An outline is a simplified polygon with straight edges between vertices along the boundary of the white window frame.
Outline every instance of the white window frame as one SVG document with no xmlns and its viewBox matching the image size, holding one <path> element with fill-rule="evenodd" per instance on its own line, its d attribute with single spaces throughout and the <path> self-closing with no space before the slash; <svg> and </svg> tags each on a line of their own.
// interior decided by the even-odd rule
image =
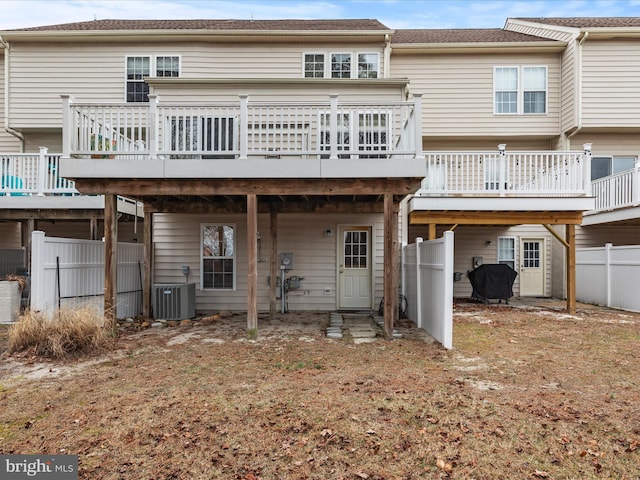
<svg viewBox="0 0 640 480">
<path fill-rule="evenodd" d="M 200 226 L 200 234 L 199 238 L 200 246 L 200 288 L 204 291 L 236 291 L 237 285 L 237 240 L 238 230 L 235 223 L 225 223 L 218 222 L 214 223 L 202 223 Z M 233 229 L 233 256 L 205 256 L 204 247 L 204 232 L 206 227 L 229 227 Z M 227 259 L 229 258 L 233 259 L 233 274 L 232 287 L 227 287 L 223 288 L 214 286 L 210 287 L 204 287 L 204 280 L 205 271 L 204 264 L 206 259 Z"/>
<path fill-rule="evenodd" d="M 182 57 L 178 54 L 151 54 L 145 53 L 143 54 L 130 54 L 125 56 L 124 65 L 124 99 L 125 103 L 147 103 L 145 102 L 128 102 L 127 97 L 128 92 L 127 87 L 129 82 L 128 75 L 128 64 L 130 58 L 149 58 L 149 76 L 144 78 L 178 78 L 182 76 Z M 178 59 L 178 77 L 157 77 L 157 59 L 161 57 L 174 57 Z M 142 82 L 144 82 L 143 78 Z"/>
<path fill-rule="evenodd" d="M 506 264 L 510 266 L 515 270 L 517 270 L 518 244 L 518 238 L 514 236 L 498 236 L 496 244 L 496 263 L 501 264 Z M 513 258 L 505 258 L 501 257 L 501 250 L 500 248 L 501 240 L 510 240 L 513 244 Z M 512 265 L 508 262 L 513 262 L 513 265 Z"/>
<path fill-rule="evenodd" d="M 304 78 L 326 78 L 327 74 L 327 52 L 303 52 L 302 59 L 302 73 Z M 322 56 L 322 77 L 307 77 L 306 74 L 307 73 L 306 66 L 306 57 L 310 55 Z"/>
<path fill-rule="evenodd" d="M 333 51 L 329 52 L 311 51 L 303 52 L 301 61 L 302 65 L 302 78 L 319 78 L 332 79 L 332 56 L 340 54 L 341 55 L 345 54 L 350 55 L 350 66 L 349 77 L 336 77 L 337 79 L 342 78 L 357 79 L 380 78 L 380 53 L 372 51 Z M 306 55 L 323 55 L 323 77 L 306 77 Z M 375 66 L 376 64 L 375 77 L 360 77 L 359 63 L 360 55 L 375 55 L 376 59 Z"/>
<path fill-rule="evenodd" d="M 492 98 L 493 106 L 493 114 L 499 116 L 522 115 L 527 116 L 544 115 L 548 115 L 548 88 L 549 82 L 547 65 L 497 65 L 493 67 L 493 94 Z M 540 90 L 524 90 L 525 76 L 525 70 L 535 68 L 537 69 L 542 68 L 545 72 L 545 82 L 544 89 L 545 97 L 544 112 L 524 112 L 524 93 L 530 91 L 542 91 Z M 508 91 L 496 89 L 497 76 L 497 72 L 502 69 L 515 69 L 517 74 L 516 85 L 516 112 L 499 112 L 497 108 L 496 96 L 498 92 Z"/>
</svg>

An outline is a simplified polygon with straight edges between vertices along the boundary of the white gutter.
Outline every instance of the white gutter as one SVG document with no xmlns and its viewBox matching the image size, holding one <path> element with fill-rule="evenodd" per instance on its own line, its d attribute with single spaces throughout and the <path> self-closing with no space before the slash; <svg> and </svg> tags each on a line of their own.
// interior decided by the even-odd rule
<svg viewBox="0 0 640 480">
<path fill-rule="evenodd" d="M 5 70 L 4 93 L 4 123 L 6 132 L 19 139 L 20 143 L 20 151 L 24 153 L 24 146 L 25 142 L 23 134 L 15 130 L 10 127 L 10 119 L 9 115 L 10 105 L 9 98 L 10 100 L 10 87 L 9 89 L 10 81 L 10 45 L 0 35 L 0 44 L 5 50 L 5 57 L 4 66 Z"/>
<path fill-rule="evenodd" d="M 577 124 L 576 128 L 567 135 L 567 142 L 566 149 L 571 150 L 571 138 L 577 134 L 582 130 L 583 114 L 582 97 L 583 99 L 582 64 L 583 57 L 582 52 L 582 46 L 588 37 L 590 32 L 585 31 L 580 39 L 578 43 L 577 54 L 576 93 L 576 108 Z"/>
</svg>

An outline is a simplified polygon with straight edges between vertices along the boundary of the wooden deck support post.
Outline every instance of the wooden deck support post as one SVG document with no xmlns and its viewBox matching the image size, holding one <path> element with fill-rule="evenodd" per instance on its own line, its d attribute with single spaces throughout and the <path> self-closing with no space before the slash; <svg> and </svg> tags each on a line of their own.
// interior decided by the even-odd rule
<svg viewBox="0 0 640 480">
<path fill-rule="evenodd" d="M 257 194 L 247 194 L 247 258 L 248 262 L 247 297 L 247 326 L 248 336 L 251 340 L 257 338 Z"/>
<path fill-rule="evenodd" d="M 31 272 L 31 264 L 32 242 L 32 235 L 35 228 L 35 220 L 33 217 L 29 217 L 26 221 L 21 222 L 21 227 L 22 245 L 25 249 L 25 257 L 26 267 L 27 271 Z"/>
<path fill-rule="evenodd" d="M 576 310 L 576 258 L 575 235 L 575 224 L 565 224 L 565 240 L 568 245 L 566 252 L 566 284 L 567 296 L 566 303 L 568 314 L 575 314 Z"/>
<path fill-rule="evenodd" d="M 147 318 L 151 316 L 151 299 L 152 277 L 152 271 L 153 245 L 152 240 L 153 214 L 146 211 L 144 212 L 143 239 L 143 283 L 142 287 L 143 311 L 143 316 Z"/>
<path fill-rule="evenodd" d="M 105 319 L 111 321 L 114 334 L 117 332 L 116 312 L 117 298 L 117 197 L 113 194 L 107 194 L 104 198 L 105 205 L 104 216 L 104 236 L 105 240 L 104 245 L 105 252 L 104 257 L 104 313 Z"/>
<path fill-rule="evenodd" d="M 430 223 L 428 226 L 428 240 L 435 240 L 436 238 L 436 224 Z"/>
<path fill-rule="evenodd" d="M 392 194 L 386 193 L 384 196 L 384 266 L 383 270 L 384 282 L 384 330 L 385 338 L 389 340 L 393 339 L 393 331 L 398 310 L 397 306 L 398 298 L 398 281 L 396 269 L 397 259 L 397 215 Z"/>
<path fill-rule="evenodd" d="M 272 210 L 270 213 L 270 242 L 271 246 L 270 253 L 270 271 L 269 294 L 270 304 L 269 302 L 270 316 L 270 320 L 275 320 L 277 312 L 277 280 L 279 271 L 278 270 L 278 257 L 277 253 L 278 249 L 277 241 L 278 221 L 278 216 L 276 211 Z"/>
</svg>

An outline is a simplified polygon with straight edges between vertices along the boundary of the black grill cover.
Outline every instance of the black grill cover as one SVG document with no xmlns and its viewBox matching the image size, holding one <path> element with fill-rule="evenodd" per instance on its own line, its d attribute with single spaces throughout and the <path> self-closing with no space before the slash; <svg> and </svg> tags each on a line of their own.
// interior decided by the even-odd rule
<svg viewBox="0 0 640 480">
<path fill-rule="evenodd" d="M 518 273 L 508 265 L 504 264 L 484 264 L 467 273 L 473 288 L 472 298 L 486 302 L 490 299 L 496 299 L 508 301 L 509 298 L 513 296 L 512 286 Z"/>
</svg>

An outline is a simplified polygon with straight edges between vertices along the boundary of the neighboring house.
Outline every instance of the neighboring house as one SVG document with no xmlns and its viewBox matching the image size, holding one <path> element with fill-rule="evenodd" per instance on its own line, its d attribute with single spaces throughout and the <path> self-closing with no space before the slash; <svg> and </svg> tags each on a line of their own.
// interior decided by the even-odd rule
<svg viewBox="0 0 640 480">
<path fill-rule="evenodd" d="M 560 58 L 561 64 L 563 92 L 561 127 L 567 148 L 588 142 L 593 144 L 591 168 L 592 194 L 595 198 L 595 208 L 584 213 L 582 225 L 576 229 L 576 246 L 581 247 L 603 246 L 606 242 L 616 245 L 640 244 L 640 138 L 640 118 L 637 114 L 640 103 L 640 43 L 640 17 L 627 18 L 526 18 L 508 19 L 505 29 L 567 42 L 567 47 Z M 554 276 L 559 278 L 565 274 L 560 256 L 561 252 L 557 252 L 560 261 L 554 262 Z M 561 283 L 555 282 L 552 294 L 556 296 L 564 295 Z"/>
<path fill-rule="evenodd" d="M 592 19 L 593 24 L 562 25 L 558 19 L 508 19 L 504 29 L 452 30 L 392 30 L 375 20 L 292 20 L 94 21 L 0 32 L 8 65 L 6 126 L 18 134 L 23 150 L 33 152 L 42 144 L 63 152 L 59 171 L 84 195 L 105 195 L 105 241 L 109 250 L 120 233 L 115 226 L 115 195 L 124 195 L 145 203 L 144 240 L 147 247 L 145 313 L 149 313 L 152 284 L 195 282 L 197 310 L 247 310 L 249 331 L 255 328 L 258 310 L 276 309 L 278 281 L 285 276 L 294 286 L 286 297 L 291 310 L 371 310 L 385 298 L 385 329 L 391 334 L 397 285 L 397 245 L 418 237 L 434 238 L 450 228 L 456 232 L 455 270 L 464 273 L 453 294 L 467 297 L 472 291 L 465 273 L 478 262 L 511 264 L 519 273 L 514 289 L 517 295 L 566 296 L 570 310 L 575 304 L 574 260 L 577 228 L 594 205 L 591 181 L 609 157 L 612 174 L 625 161 L 613 157 L 635 155 L 634 132 L 635 84 L 606 103 L 597 100 L 610 93 L 611 77 L 598 88 L 594 71 L 615 59 L 616 48 L 633 60 L 633 40 L 640 30 L 640 19 Z M 632 75 L 634 67 L 621 58 L 618 72 Z M 293 269 L 280 269 L 280 259 L 293 260 Z M 16 140 L 5 134 L 0 140 L 16 147 Z M 34 81 L 33 64 L 45 82 Z M 605 35 L 596 21 L 612 26 Z"/>
<path fill-rule="evenodd" d="M 454 296 L 471 296 L 472 287 L 466 273 L 480 263 L 507 263 L 519 272 L 513 288 L 516 296 L 550 296 L 552 288 L 552 247 L 576 249 L 572 242 L 575 226 L 581 223 L 583 210 L 592 209 L 593 201 L 589 196 L 589 153 L 582 145 L 575 151 L 564 150 L 564 133 L 558 129 L 563 113 L 563 102 L 561 58 L 568 47 L 567 42 L 499 29 L 470 29 L 466 30 L 398 30 L 392 40 L 392 75 L 410 77 L 410 92 L 423 94 L 423 144 L 427 161 L 427 176 L 420 191 L 407 202 L 408 234 L 409 242 L 416 237 L 433 238 L 444 229 L 455 229 L 455 270 L 462 274 L 454 286 Z M 561 227 L 560 241 L 550 230 L 553 225 Z"/>
<path fill-rule="evenodd" d="M 32 105 L 27 108 L 31 119 L 20 122 L 14 114 L 13 99 L 20 97 L 14 93 L 24 87 L 13 79 L 14 72 L 30 65 L 11 65 L 9 49 L 7 43 L 0 43 L 0 134 L 0 249 L 25 249 L 25 269 L 28 263 L 31 232 L 35 230 L 45 231 L 48 235 L 90 239 L 102 238 L 103 224 L 104 198 L 99 195 L 79 195 L 73 181 L 66 179 L 59 175 L 59 163 L 62 147 L 61 124 L 56 130 L 39 124 L 38 93 L 30 91 Z M 142 206 L 133 201 L 119 198 L 118 204 L 122 240 L 142 239 Z M 9 73 L 5 82 L 5 72 Z"/>
</svg>

